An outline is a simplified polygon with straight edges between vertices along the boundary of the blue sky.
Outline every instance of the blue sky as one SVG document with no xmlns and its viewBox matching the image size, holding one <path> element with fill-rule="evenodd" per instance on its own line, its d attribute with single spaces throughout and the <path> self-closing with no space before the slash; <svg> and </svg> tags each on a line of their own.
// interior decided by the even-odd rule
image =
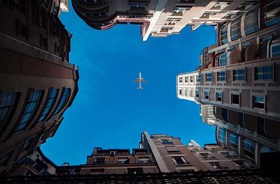
<svg viewBox="0 0 280 184">
<path fill-rule="evenodd" d="M 140 27 L 136 25 L 118 25 L 108 30 L 102 31 L 96 30 L 86 25 L 75 13 L 71 6 L 70 13 L 63 13 L 60 17 L 67 30 L 72 34 L 71 45 L 70 62 L 79 66 L 80 79 L 78 83 L 79 91 L 72 105 L 64 114 L 64 120 L 53 138 L 48 139 L 41 147 L 44 153 L 56 164 L 60 165 L 64 162 L 70 162 L 71 165 L 82 164 L 86 163 L 86 156 L 91 154 L 93 147 L 114 148 L 138 148 L 141 132 L 146 131 L 150 134 L 164 133 L 180 138 L 185 145 L 192 139 L 196 140 L 199 144 L 215 143 L 215 128 L 203 123 L 200 116 L 200 106 L 192 102 L 176 98 L 176 74 L 194 71 L 199 64 L 199 56 L 203 48 L 215 43 L 215 27 L 203 26 L 192 32 L 188 26 L 178 35 L 170 36 L 166 38 L 156 38 L 150 37 L 145 43 L 140 36 Z M 144 90 L 137 90 L 137 84 L 132 82 L 138 76 L 138 72 L 142 72 L 143 77 L 149 82 L 143 85 Z"/>
</svg>

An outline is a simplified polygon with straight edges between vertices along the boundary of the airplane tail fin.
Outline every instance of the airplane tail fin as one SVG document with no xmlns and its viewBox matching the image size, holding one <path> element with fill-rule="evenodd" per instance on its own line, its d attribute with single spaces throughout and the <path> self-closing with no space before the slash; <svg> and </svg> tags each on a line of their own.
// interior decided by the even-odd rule
<svg viewBox="0 0 280 184">
<path fill-rule="evenodd" d="M 139 89 L 140 89 L 140 90 L 144 88 L 140 87 L 136 88 Z"/>
</svg>

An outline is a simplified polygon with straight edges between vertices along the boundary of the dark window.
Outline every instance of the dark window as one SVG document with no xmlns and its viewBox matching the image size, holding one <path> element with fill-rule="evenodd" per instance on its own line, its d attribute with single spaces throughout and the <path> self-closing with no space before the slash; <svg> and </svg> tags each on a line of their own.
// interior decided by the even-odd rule
<svg viewBox="0 0 280 184">
<path fill-rule="evenodd" d="M 217 72 L 217 81 L 225 81 L 226 79 L 226 72 L 224 71 L 220 71 L 222 72 Z"/>
<path fill-rule="evenodd" d="M 9 121 L 12 116 L 13 112 L 14 111 L 17 104 L 18 99 L 19 95 L 19 93 L 11 92 L 3 92 L 5 93 L 0 93 L 0 129 Z"/>
<path fill-rule="evenodd" d="M 264 96 L 252 96 L 252 102 L 253 108 L 255 108 L 264 109 L 265 107 L 265 100 Z"/>
<path fill-rule="evenodd" d="M 105 162 L 105 158 L 103 157 L 97 157 L 95 162 L 92 164 L 104 164 Z"/>
<path fill-rule="evenodd" d="M 263 66 L 261 67 L 256 67 L 255 70 L 255 80 L 272 80 L 273 78 L 273 66 Z"/>
<path fill-rule="evenodd" d="M 177 165 L 185 165 L 187 163 L 184 157 L 180 156 L 175 156 L 177 157 L 172 157 L 174 161 L 176 164 Z"/>
<path fill-rule="evenodd" d="M 139 158 L 138 161 L 138 163 L 144 163 L 142 164 L 146 163 L 150 163 L 151 162 L 149 158 Z"/>
<path fill-rule="evenodd" d="M 238 124 L 243 128 L 245 128 L 244 123 L 244 114 L 242 112 L 238 112 L 238 116 L 237 114 L 238 118 Z"/>
<path fill-rule="evenodd" d="M 205 99 L 209 99 L 209 91 L 205 91 L 204 94 Z"/>
<path fill-rule="evenodd" d="M 188 81 L 188 76 L 185 76 L 185 83 L 189 82 Z"/>
<path fill-rule="evenodd" d="M 54 113 L 55 115 L 59 112 L 64 108 L 66 104 L 69 99 L 70 95 L 70 88 L 64 88 L 63 93 L 61 97 L 57 107 Z"/>
<path fill-rule="evenodd" d="M 173 144 L 173 142 L 169 139 L 161 139 L 161 143 L 164 144 Z"/>
<path fill-rule="evenodd" d="M 190 76 L 190 82 L 193 82 L 193 76 Z"/>
<path fill-rule="evenodd" d="M 179 83 L 182 83 L 183 79 L 182 77 L 179 77 Z"/>
<path fill-rule="evenodd" d="M 18 125 L 16 129 L 17 131 L 25 129 L 28 124 L 31 120 L 37 110 L 43 94 L 42 90 L 31 90 L 30 94 L 29 95 L 28 100 L 26 104 L 22 115 Z"/>
<path fill-rule="evenodd" d="M 220 101 L 221 103 L 222 99 L 222 92 L 216 92 L 216 101 Z"/>
<path fill-rule="evenodd" d="M 40 116 L 38 121 L 40 122 L 44 120 L 52 108 L 56 100 L 58 92 L 58 89 L 51 88 L 49 91 L 48 98 L 47 97 L 47 102 L 46 102 L 42 111 L 41 116 Z"/>
<path fill-rule="evenodd" d="M 224 121 L 228 122 L 228 110 L 224 108 L 222 108 L 222 117 Z"/>
<path fill-rule="evenodd" d="M 267 137 L 265 130 L 265 123 L 264 118 L 258 117 L 257 120 L 257 133 L 260 135 Z"/>
<path fill-rule="evenodd" d="M 199 90 L 197 88 L 196 93 L 196 97 L 199 97 Z"/>
<path fill-rule="evenodd" d="M 240 96 L 236 94 L 231 94 L 231 103 L 234 104 L 239 104 L 240 100 L 239 101 Z"/>
<path fill-rule="evenodd" d="M 236 81 L 245 80 L 245 69 L 236 69 L 238 70 L 233 70 L 233 81 Z"/>
<path fill-rule="evenodd" d="M 7 165 L 9 161 L 11 156 L 12 156 L 13 152 L 14 151 L 10 152 L 6 154 L 1 157 L 0 158 L 0 166 L 6 166 Z"/>
</svg>

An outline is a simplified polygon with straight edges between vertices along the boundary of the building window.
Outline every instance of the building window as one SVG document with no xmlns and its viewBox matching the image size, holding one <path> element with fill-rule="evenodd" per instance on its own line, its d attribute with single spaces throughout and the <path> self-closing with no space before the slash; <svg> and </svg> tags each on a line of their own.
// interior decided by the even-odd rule
<svg viewBox="0 0 280 184">
<path fill-rule="evenodd" d="M 221 143 L 225 144 L 226 140 L 226 130 L 224 128 L 218 127 L 218 139 Z"/>
<path fill-rule="evenodd" d="M 244 153 L 246 155 L 253 160 L 255 159 L 255 152 L 256 142 L 253 141 L 249 139 L 245 138 L 243 141 Z"/>
<path fill-rule="evenodd" d="M 240 104 L 240 95 L 236 94 L 231 94 L 231 104 Z"/>
<path fill-rule="evenodd" d="M 220 71 L 222 72 L 217 72 L 217 81 L 225 81 L 226 79 L 226 72 L 224 71 Z"/>
<path fill-rule="evenodd" d="M 265 107 L 265 97 L 263 96 L 252 96 L 252 104 L 253 108 L 255 108 L 264 109 Z"/>
<path fill-rule="evenodd" d="M 238 124 L 243 128 L 245 128 L 244 123 L 244 114 L 242 112 L 238 112 L 238 116 L 237 114 L 238 120 Z"/>
<path fill-rule="evenodd" d="M 205 99 L 209 99 L 209 91 L 204 91 L 204 95 Z"/>
<path fill-rule="evenodd" d="M 227 39 L 228 33 L 227 35 L 228 24 L 226 24 L 222 26 L 221 29 L 221 44 L 225 44 L 228 43 L 228 37 Z"/>
<path fill-rule="evenodd" d="M 280 42 L 276 43 L 273 43 L 271 46 L 271 57 L 279 57 L 280 55 Z"/>
<path fill-rule="evenodd" d="M 201 74 L 197 75 L 196 81 L 199 82 L 201 82 Z"/>
<path fill-rule="evenodd" d="M 245 69 L 236 69 L 238 70 L 233 70 L 233 81 L 240 81 L 245 80 L 245 76 L 246 72 L 245 74 Z"/>
<path fill-rule="evenodd" d="M 128 164 L 129 163 L 129 159 L 127 158 L 118 158 L 117 163 L 124 164 Z"/>
<path fill-rule="evenodd" d="M 192 83 L 194 81 L 193 76 L 190 76 L 190 82 Z"/>
<path fill-rule="evenodd" d="M 49 91 L 48 98 L 47 97 L 47 102 L 46 102 L 42 111 L 41 116 L 40 116 L 38 121 L 40 122 L 44 120 L 52 108 L 56 100 L 58 92 L 58 89 L 51 88 Z"/>
<path fill-rule="evenodd" d="M 160 139 L 161 143 L 166 145 L 167 144 L 174 144 L 171 139 Z"/>
<path fill-rule="evenodd" d="M 258 17 L 258 9 L 254 9 L 254 10 L 247 13 L 245 19 L 244 24 L 245 24 L 244 26 L 246 35 L 252 34 L 253 33 L 259 30 Z"/>
<path fill-rule="evenodd" d="M 222 108 L 222 117 L 224 121 L 228 122 L 228 110 L 224 108 Z"/>
<path fill-rule="evenodd" d="M 273 2 L 266 1 L 269 2 L 265 5 L 264 10 L 264 21 L 266 26 L 269 27 L 274 25 L 280 23 L 280 2 L 278 1 L 271 1 Z"/>
<path fill-rule="evenodd" d="M 177 22 L 181 20 L 181 18 L 168 18 L 165 23 L 165 25 L 175 25 Z"/>
<path fill-rule="evenodd" d="M 60 100 L 58 105 L 56 109 L 54 114 L 56 114 L 62 110 L 66 104 L 69 99 L 70 95 L 70 88 L 64 88 L 63 93 Z"/>
<path fill-rule="evenodd" d="M 222 100 L 222 92 L 216 92 L 216 101 L 217 101 L 221 102 Z"/>
<path fill-rule="evenodd" d="M 182 156 L 176 156 L 171 158 L 173 159 L 173 160 L 176 164 L 177 165 L 183 165 L 187 164 L 187 163 L 184 157 Z"/>
<path fill-rule="evenodd" d="M 239 140 L 239 139 L 238 135 L 232 132 L 230 132 L 229 135 L 229 144 L 234 150 L 238 150 Z"/>
<path fill-rule="evenodd" d="M 189 82 L 188 81 L 188 76 L 185 76 L 185 83 Z"/>
<path fill-rule="evenodd" d="M 179 95 L 182 95 L 182 89 L 179 90 Z"/>
<path fill-rule="evenodd" d="M 199 97 L 199 89 L 196 89 L 196 97 Z"/>
<path fill-rule="evenodd" d="M 232 41 L 236 40 L 241 37 L 240 24 L 241 26 L 241 19 L 240 17 L 232 21 L 231 26 L 231 40 L 234 40 Z"/>
<path fill-rule="evenodd" d="M 205 81 L 209 82 L 212 81 L 212 73 L 206 73 L 205 76 Z"/>
<path fill-rule="evenodd" d="M 16 129 L 17 131 L 25 129 L 26 127 L 37 110 L 43 94 L 43 91 L 41 90 L 31 90 L 30 94 L 29 95 L 28 100 L 26 104 L 22 115 L 18 125 Z"/>
<path fill-rule="evenodd" d="M 182 83 L 183 80 L 182 77 L 179 77 L 179 83 Z"/>
<path fill-rule="evenodd" d="M 143 163 L 141 164 L 150 163 L 151 162 L 149 158 L 139 158 L 138 161 L 138 163 Z"/>
<path fill-rule="evenodd" d="M 10 119 L 11 118 L 14 111 L 17 105 L 18 97 L 19 97 L 19 93 L 13 92 L 3 92 L 5 93 L 0 93 L 0 131 L 3 125 L 4 126 Z"/>
<path fill-rule="evenodd" d="M 174 28 L 170 27 L 162 27 L 160 31 L 161 32 L 168 32 L 172 30 Z"/>
<path fill-rule="evenodd" d="M 255 73 L 254 73 L 255 75 L 255 80 L 272 80 L 273 78 L 273 66 L 263 66 L 261 67 L 255 67 L 255 71 L 254 69 Z"/>
<path fill-rule="evenodd" d="M 105 158 L 103 157 L 97 157 L 96 159 L 95 157 L 95 162 L 92 163 L 94 164 L 104 164 L 105 162 Z"/>
<path fill-rule="evenodd" d="M 219 66 L 226 66 L 227 64 L 227 53 L 222 53 L 221 55 L 220 53 L 219 60 Z"/>
</svg>

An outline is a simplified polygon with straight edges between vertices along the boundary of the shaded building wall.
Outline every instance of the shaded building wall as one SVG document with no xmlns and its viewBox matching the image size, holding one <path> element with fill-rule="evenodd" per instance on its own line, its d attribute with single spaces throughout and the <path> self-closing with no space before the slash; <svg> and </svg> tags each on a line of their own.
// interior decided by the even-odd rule
<svg viewBox="0 0 280 184">
<path fill-rule="evenodd" d="M 65 29 L 56 15 L 40 3 L 31 1 L 1 1 L 0 6 L 1 21 L 0 30 L 0 55 L 1 59 L 0 64 L 0 112 L 1 116 L 0 121 L 0 172 L 7 171 L 17 162 L 30 153 L 41 144 L 45 142 L 48 137 L 52 137 L 63 119 L 62 114 L 71 104 L 77 92 L 77 81 L 79 77 L 77 67 L 69 63 L 70 41 L 71 36 Z M 48 6 L 51 6 L 54 1 L 50 1 Z"/>
</svg>

